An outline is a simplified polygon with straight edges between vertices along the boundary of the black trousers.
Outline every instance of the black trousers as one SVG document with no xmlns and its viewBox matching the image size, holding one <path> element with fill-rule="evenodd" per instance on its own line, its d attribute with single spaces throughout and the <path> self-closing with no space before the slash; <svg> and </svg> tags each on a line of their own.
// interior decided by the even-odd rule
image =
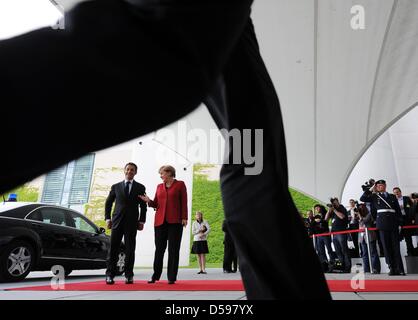
<svg viewBox="0 0 418 320">
<path fill-rule="evenodd" d="M 414 255 L 414 251 L 415 251 L 413 244 L 412 235 L 413 235 L 415 230 L 413 229 L 402 229 L 400 235 L 400 240 L 404 239 L 406 244 L 407 250 L 407 254 L 410 256 Z M 408 220 L 410 219 L 403 218 L 405 222 L 402 223 L 402 226 L 407 225 L 412 225 L 412 221 Z"/>
<path fill-rule="evenodd" d="M 223 266 L 223 270 L 226 271 L 232 271 L 236 272 L 237 270 L 237 256 L 235 246 L 231 238 L 227 237 L 226 237 L 224 241 L 224 251 Z"/>
<path fill-rule="evenodd" d="M 402 234 L 403 237 L 406 243 L 407 250 L 407 254 L 411 256 L 413 256 L 415 251 L 415 249 L 413 245 L 412 234 L 413 230 L 407 229 L 403 229 Z"/>
<path fill-rule="evenodd" d="M 137 227 L 133 228 L 132 224 L 127 224 L 123 219 L 119 224 L 117 228 L 112 228 L 111 237 L 111 245 L 110 250 L 108 256 L 107 268 L 106 275 L 114 277 L 116 275 L 118 266 L 117 265 L 119 259 L 119 255 L 122 238 L 124 238 L 125 248 L 125 276 L 129 277 L 134 275 L 133 271 L 135 259 L 136 238 L 137 232 Z"/>
<path fill-rule="evenodd" d="M 395 272 L 404 272 L 403 262 L 401 256 L 400 251 L 399 234 L 398 229 L 397 229 L 387 231 L 385 230 L 379 230 L 380 239 L 381 239 L 384 251 L 385 257 L 386 262 L 391 270 Z"/>
<path fill-rule="evenodd" d="M 321 267 L 288 190 L 286 146 L 278 96 L 260 54 L 254 30 L 250 18 L 251 0 L 155 1 L 155 5 L 144 7 L 135 12 L 121 0 L 103 0 L 81 3 L 66 15 L 66 29 L 61 31 L 45 28 L 11 39 L 0 41 L 0 88 L 3 101 L 13 101 L 13 106 L 6 105 L 2 110 L 2 119 L 14 119 L 19 109 L 19 126 L 13 121 L 4 121 L 0 127 L 0 136 L 8 137 L 7 156 L 0 157 L 0 192 L 4 192 L 87 153 L 102 149 L 145 135 L 179 119 L 196 109 L 212 91 L 216 82 L 222 74 L 225 80 L 225 98 L 207 106 L 220 128 L 233 129 L 262 129 L 264 133 L 263 171 L 258 175 L 246 175 L 242 164 L 226 164 L 221 171 L 221 186 L 225 212 L 236 247 L 243 279 L 248 299 L 331 299 Z M 129 117 L 145 119 L 137 125 L 126 125 L 126 113 L 123 109 L 134 103 L 137 107 L 129 109 Z M 30 135 L 33 141 L 48 142 L 27 144 L 23 150 L 19 145 Z M 27 165 L 27 154 L 36 155 L 36 160 Z M 59 114 L 58 109 L 67 112 L 65 118 Z M 62 130 L 76 126 L 78 130 Z M 80 114 L 85 121 L 80 123 Z"/>
<path fill-rule="evenodd" d="M 182 224 L 170 224 L 166 222 L 159 226 L 154 228 L 155 234 L 155 253 L 153 267 L 154 272 L 151 279 L 159 280 L 161 276 L 163 268 L 163 261 L 165 252 L 168 244 L 168 255 L 167 278 L 170 281 L 176 281 L 178 272 L 180 248 L 183 230 Z"/>
</svg>

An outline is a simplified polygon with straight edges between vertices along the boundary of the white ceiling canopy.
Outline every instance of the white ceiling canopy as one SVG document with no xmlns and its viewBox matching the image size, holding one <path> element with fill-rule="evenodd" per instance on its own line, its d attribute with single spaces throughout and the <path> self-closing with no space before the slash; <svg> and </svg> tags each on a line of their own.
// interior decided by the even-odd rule
<svg viewBox="0 0 418 320">
<path fill-rule="evenodd" d="M 336 0 L 305 1 L 301 0 L 264 0 L 255 2 L 254 18 L 263 54 L 281 100 L 287 142 L 290 185 L 325 202 L 332 194 L 341 196 L 345 183 L 355 165 L 367 148 L 388 128 L 398 119 L 409 111 L 418 101 L 418 0 L 360 0 L 356 1 Z M 351 13 L 353 5 L 360 5 L 364 8 L 365 29 L 352 29 L 351 21 L 355 15 Z"/>
</svg>

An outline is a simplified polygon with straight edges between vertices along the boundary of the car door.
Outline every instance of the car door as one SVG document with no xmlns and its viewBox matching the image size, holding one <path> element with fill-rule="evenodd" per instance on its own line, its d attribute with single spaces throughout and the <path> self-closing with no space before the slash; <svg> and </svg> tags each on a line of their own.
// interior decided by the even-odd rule
<svg viewBox="0 0 418 320">
<path fill-rule="evenodd" d="M 43 252 L 42 253 L 43 258 L 71 259 L 78 257 L 75 244 L 75 231 L 67 225 L 66 214 L 65 210 L 57 207 L 41 207 L 33 211 L 26 219 L 32 220 L 32 227 L 40 236 L 42 243 Z"/>
<path fill-rule="evenodd" d="M 80 253 L 80 256 L 85 259 L 94 260 L 106 261 L 109 243 L 106 239 L 106 236 L 100 232 L 96 226 L 82 215 L 76 212 L 71 210 L 66 211 L 68 222 L 68 224 L 76 230 L 76 237 L 77 249 Z"/>
</svg>

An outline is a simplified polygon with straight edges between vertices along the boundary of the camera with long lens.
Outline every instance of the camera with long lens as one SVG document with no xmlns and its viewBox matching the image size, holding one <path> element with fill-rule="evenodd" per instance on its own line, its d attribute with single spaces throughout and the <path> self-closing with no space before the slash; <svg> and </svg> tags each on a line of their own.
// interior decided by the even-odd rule
<svg viewBox="0 0 418 320">
<path fill-rule="evenodd" d="M 375 180 L 374 179 L 370 179 L 367 181 L 361 186 L 363 191 L 364 192 L 368 190 L 370 190 L 371 187 L 375 184 Z"/>
</svg>

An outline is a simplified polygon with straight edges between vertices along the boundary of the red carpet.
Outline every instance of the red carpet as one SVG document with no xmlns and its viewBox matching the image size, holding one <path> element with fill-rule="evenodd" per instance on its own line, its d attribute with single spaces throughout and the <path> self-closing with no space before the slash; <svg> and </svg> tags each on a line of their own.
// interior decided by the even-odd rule
<svg viewBox="0 0 418 320">
<path fill-rule="evenodd" d="M 65 289 L 60 289 L 67 291 L 244 291 L 243 285 L 241 280 L 180 280 L 172 285 L 168 285 L 167 281 L 160 281 L 153 284 L 149 284 L 144 280 L 135 281 L 133 285 L 127 285 L 122 281 L 116 281 L 114 285 L 106 285 L 104 281 L 69 283 L 65 284 Z M 19 288 L 6 289 L 17 291 L 23 290 L 28 291 L 53 291 L 50 285 L 45 286 L 38 286 Z"/>
<path fill-rule="evenodd" d="M 418 292 L 418 280 L 365 280 L 364 285 L 358 282 L 353 284 L 353 288 L 350 280 L 327 280 L 328 286 L 331 292 Z"/>
<path fill-rule="evenodd" d="M 113 285 L 107 285 L 102 281 L 71 283 L 67 283 L 63 289 L 58 290 L 71 291 L 244 291 L 242 282 L 239 280 L 179 280 L 173 285 L 168 285 L 166 281 L 161 281 L 154 284 L 149 284 L 145 281 L 137 281 L 132 285 L 125 285 L 123 281 L 117 282 Z M 327 282 L 331 292 L 418 292 L 418 280 L 365 280 L 364 287 L 359 283 L 354 283 L 355 288 L 352 288 L 350 280 L 328 280 Z M 22 291 L 53 291 L 54 289 L 49 285 L 45 286 L 37 286 L 18 288 L 11 288 L 5 290 Z"/>
</svg>

